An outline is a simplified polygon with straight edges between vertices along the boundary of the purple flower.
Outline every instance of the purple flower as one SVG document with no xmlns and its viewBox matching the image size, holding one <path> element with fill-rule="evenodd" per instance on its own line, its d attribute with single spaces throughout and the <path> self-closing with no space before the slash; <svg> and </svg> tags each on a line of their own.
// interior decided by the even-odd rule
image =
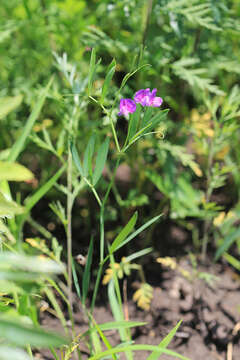
<svg viewBox="0 0 240 360">
<path fill-rule="evenodd" d="M 151 92 L 149 88 L 145 89 L 142 89 L 136 92 L 134 99 L 136 103 L 139 103 L 143 106 L 149 106 L 156 107 L 160 107 L 163 101 L 161 97 L 157 97 L 155 96 L 157 91 L 157 89 L 153 89 L 152 92 Z"/>
<path fill-rule="evenodd" d="M 118 113 L 119 117 L 121 115 L 128 116 L 129 113 L 134 113 L 136 109 L 136 105 L 134 101 L 130 99 L 121 99 L 120 102 L 120 112 Z"/>
</svg>

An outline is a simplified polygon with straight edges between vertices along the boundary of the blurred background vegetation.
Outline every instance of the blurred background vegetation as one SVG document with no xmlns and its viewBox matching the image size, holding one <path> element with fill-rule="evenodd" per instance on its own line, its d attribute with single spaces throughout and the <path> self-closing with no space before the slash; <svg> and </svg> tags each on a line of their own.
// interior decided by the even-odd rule
<svg viewBox="0 0 240 360">
<path fill-rule="evenodd" d="M 51 0 L 2 0 L 0 7 L 0 119 L 1 123 L 0 160 L 7 160 L 11 148 L 18 137 L 42 90 L 54 75 L 53 83 L 43 107 L 18 161 L 28 167 L 35 174 L 35 181 L 11 185 L 15 199 L 23 204 L 26 197 L 47 181 L 60 167 L 59 156 L 66 160 L 66 134 L 75 93 L 80 96 L 78 127 L 74 129 L 79 153 L 82 154 L 92 133 L 98 133 L 102 138 L 109 133 L 109 123 L 102 110 L 87 97 L 86 89 L 91 49 L 96 48 L 97 59 L 101 58 L 95 79 L 93 92 L 97 95 L 103 83 L 109 63 L 115 58 L 117 65 L 105 106 L 110 106 L 123 78 L 132 69 L 135 58 L 139 65 L 149 64 L 131 78 L 122 91 L 121 97 L 132 97 L 137 90 L 149 87 L 158 89 L 158 95 L 163 98 L 163 109 L 170 109 L 167 119 L 157 129 L 160 135 L 153 134 L 131 149 L 123 160 L 117 175 L 118 180 L 106 212 L 108 241 L 113 239 L 119 228 L 124 225 L 135 210 L 139 210 L 140 224 L 160 213 L 164 214 L 160 223 L 152 227 L 148 235 L 142 237 L 141 246 L 152 246 L 163 255 L 176 255 L 179 249 L 181 254 L 191 251 L 206 251 L 206 245 L 210 244 L 211 253 L 217 258 L 224 254 L 233 265 L 240 266 L 236 258 L 240 245 L 238 226 L 240 212 L 239 203 L 240 180 L 239 175 L 240 156 L 239 135 L 240 96 L 238 87 L 240 71 L 240 4 L 238 0 L 121 0 L 117 1 Z M 74 252 L 88 248 L 89 234 L 99 232 L 94 197 L 84 188 L 73 209 Z M 32 218 L 64 242 L 61 226 L 48 204 L 59 199 L 64 205 L 64 193 L 59 185 L 49 191 L 32 212 Z M 75 65 L 77 77 L 72 89 L 60 71 L 65 58 L 65 72 Z M 117 120 L 117 107 L 113 113 L 121 142 L 126 134 L 127 121 L 121 118 Z M 105 180 L 112 169 L 111 163 L 99 185 L 100 193 L 107 187 Z M 46 137 L 50 138 L 56 152 L 46 145 Z M 26 226 L 24 236 L 32 234 L 33 229 Z"/>
</svg>

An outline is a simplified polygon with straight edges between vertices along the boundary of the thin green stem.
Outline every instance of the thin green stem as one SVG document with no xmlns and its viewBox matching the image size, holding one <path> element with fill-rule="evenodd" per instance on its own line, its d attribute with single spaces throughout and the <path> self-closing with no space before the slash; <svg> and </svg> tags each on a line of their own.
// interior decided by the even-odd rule
<svg viewBox="0 0 240 360">
<path fill-rule="evenodd" d="M 69 141 L 68 148 L 68 158 L 67 179 L 67 187 L 68 191 L 67 196 L 67 261 L 68 283 L 68 299 L 71 311 L 72 309 L 72 302 L 73 304 L 72 295 L 72 155 L 70 147 L 70 143 Z"/>
<path fill-rule="evenodd" d="M 91 189 L 101 209 L 102 203 L 98 194 L 97 193 L 97 192 L 94 187 L 88 180 L 88 179 L 84 177 L 84 180 Z"/>
<path fill-rule="evenodd" d="M 119 153 L 121 152 L 121 151 L 118 140 L 115 128 L 113 122 L 111 115 L 110 116 L 110 121 L 113 134 L 116 146 Z"/>
<path fill-rule="evenodd" d="M 100 213 L 100 262 L 97 274 L 97 278 L 95 284 L 92 300 L 91 305 L 91 312 L 92 314 L 94 308 L 97 294 L 101 277 L 102 273 L 103 266 L 105 262 L 104 257 L 104 217 L 105 205 L 112 187 L 114 183 L 114 181 L 116 174 L 117 169 L 119 165 L 120 159 L 120 157 L 118 157 L 115 166 L 114 171 L 112 175 L 111 180 L 109 184 L 101 206 Z"/>
<path fill-rule="evenodd" d="M 206 202 L 207 204 L 210 200 L 211 195 L 213 190 L 211 186 L 212 172 L 213 161 L 214 155 L 214 139 L 210 139 L 210 148 L 209 152 L 207 169 L 206 173 L 207 177 L 206 190 Z M 203 230 L 202 250 L 202 260 L 205 261 L 206 257 L 208 241 L 209 234 L 208 233 L 211 222 L 212 221 L 206 220 L 205 219 Z"/>
<path fill-rule="evenodd" d="M 101 277 L 102 273 L 103 265 L 104 264 L 100 263 L 97 274 L 97 276 L 94 289 L 93 296 L 92 298 L 90 311 L 92 315 L 95 306 L 96 298 L 98 290 Z"/>
<path fill-rule="evenodd" d="M 144 20 L 145 22 L 144 24 L 144 28 L 142 38 L 142 47 L 144 48 L 146 42 L 147 34 L 150 22 L 151 14 L 152 12 L 153 0 L 148 0 L 147 7 L 146 15 Z"/>
<path fill-rule="evenodd" d="M 33 356 L 31 347 L 28 343 L 27 347 L 27 351 L 30 358 L 33 359 Z"/>
</svg>

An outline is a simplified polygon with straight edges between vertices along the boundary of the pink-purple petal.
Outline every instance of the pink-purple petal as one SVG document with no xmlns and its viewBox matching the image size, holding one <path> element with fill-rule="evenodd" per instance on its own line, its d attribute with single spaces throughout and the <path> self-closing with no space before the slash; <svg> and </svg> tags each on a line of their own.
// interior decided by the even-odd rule
<svg viewBox="0 0 240 360">
<path fill-rule="evenodd" d="M 156 107 L 160 107 L 163 101 L 164 100 L 160 97 L 155 97 L 152 102 L 151 106 Z"/>
<path fill-rule="evenodd" d="M 121 99 L 120 102 L 120 112 L 118 113 L 119 117 L 121 115 L 128 116 L 129 113 L 134 113 L 136 109 L 136 105 L 134 101 L 131 99 Z"/>
<path fill-rule="evenodd" d="M 140 103 L 143 106 L 149 106 L 158 107 L 162 104 L 162 100 L 160 97 L 156 97 L 157 90 L 155 87 L 151 92 L 150 88 L 146 88 L 148 89 L 142 89 L 136 92 L 135 97 L 134 95 L 134 100 L 136 103 Z"/>
</svg>

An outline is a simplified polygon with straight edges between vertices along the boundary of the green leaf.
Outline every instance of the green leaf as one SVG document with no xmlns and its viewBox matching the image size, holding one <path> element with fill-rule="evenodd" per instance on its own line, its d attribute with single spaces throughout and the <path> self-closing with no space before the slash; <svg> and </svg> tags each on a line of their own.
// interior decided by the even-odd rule
<svg viewBox="0 0 240 360">
<path fill-rule="evenodd" d="M 101 96 L 100 101 L 101 105 L 104 101 L 105 97 L 110 85 L 112 79 L 115 72 L 116 64 L 116 62 L 114 58 L 109 66 L 108 65 L 107 74 L 103 84 Z"/>
<path fill-rule="evenodd" d="M 123 316 L 122 311 L 119 305 L 114 287 L 114 282 L 115 281 L 111 280 L 108 285 L 108 297 L 112 313 L 115 320 L 115 321 L 120 322 L 124 321 L 124 317 Z M 119 333 L 122 341 L 126 341 L 127 340 L 126 336 L 126 332 L 124 331 L 124 327 L 120 327 L 119 329 Z"/>
<path fill-rule="evenodd" d="M 8 252 L 2 252 L 0 255 L 0 269 L 6 270 L 15 269 L 21 270 L 28 271 L 30 275 L 31 272 L 47 274 L 54 273 L 59 274 L 64 271 L 64 266 L 55 262 L 55 261 L 49 259 L 41 258 L 34 256 L 29 256 Z"/>
<path fill-rule="evenodd" d="M 91 341 L 92 343 L 96 354 L 100 354 L 102 353 L 102 349 L 100 340 L 96 331 L 97 330 L 93 331 L 95 330 L 91 331 L 90 335 L 91 337 Z"/>
<path fill-rule="evenodd" d="M 76 289 L 77 294 L 80 300 L 81 300 L 81 293 L 79 284 L 76 270 L 76 268 L 73 258 L 72 261 L 72 267 L 73 279 L 74 285 Z"/>
<path fill-rule="evenodd" d="M 151 107 L 147 107 L 147 108 L 145 112 L 142 120 L 141 125 L 142 128 L 146 126 L 146 124 L 147 126 L 149 122 L 153 113 L 154 109 Z"/>
<path fill-rule="evenodd" d="M 56 174 L 49 179 L 45 184 L 41 186 L 39 190 L 38 190 L 32 195 L 26 199 L 25 204 L 25 209 L 27 213 L 31 210 L 44 195 L 51 189 L 60 177 L 65 169 L 65 165 L 61 167 Z"/>
<path fill-rule="evenodd" d="M 136 211 L 125 227 L 124 227 L 116 238 L 111 245 L 110 248 L 109 252 L 112 254 L 115 250 L 121 247 L 123 242 L 131 231 L 132 231 L 136 223 L 138 215 Z"/>
<path fill-rule="evenodd" d="M 81 176 L 84 177 L 84 174 L 82 165 L 76 148 L 75 143 L 74 145 L 72 142 L 70 146 L 73 158 L 73 160 Z"/>
<path fill-rule="evenodd" d="M 21 104 L 23 97 L 22 95 L 18 95 L 13 97 L 8 97 L 0 98 L 0 120 L 4 118 L 6 116 L 12 111 L 14 110 Z"/>
<path fill-rule="evenodd" d="M 139 326 L 143 326 L 147 324 L 146 322 L 135 321 L 131 321 L 121 320 L 119 321 L 109 322 L 101 324 L 98 325 L 101 330 L 104 331 L 116 329 L 126 328 L 130 328 Z"/>
<path fill-rule="evenodd" d="M 240 238 L 240 228 L 238 228 L 233 231 L 224 239 L 223 243 L 219 248 L 216 253 L 214 260 L 217 261 L 221 255 L 229 249 L 229 248 L 233 243 L 235 241 Z"/>
<path fill-rule="evenodd" d="M 87 147 L 84 154 L 83 165 L 83 171 L 84 177 L 86 177 L 87 178 L 89 174 L 91 177 L 92 171 L 92 159 L 94 150 L 95 142 L 95 135 L 92 135 L 89 140 Z"/>
<path fill-rule="evenodd" d="M 20 206 L 16 203 L 14 201 L 10 201 L 6 199 L 4 195 L 1 192 L 0 194 L 0 217 L 12 217 L 15 215 L 20 214 L 24 212 L 24 208 Z"/>
<path fill-rule="evenodd" d="M 148 131 L 152 131 L 154 129 L 158 126 L 160 122 L 163 122 L 166 118 L 169 111 L 169 109 L 164 109 L 166 110 L 161 110 L 157 112 L 157 114 L 152 117 L 151 120 L 151 124 L 148 129 Z"/>
<path fill-rule="evenodd" d="M 43 89 L 42 93 L 37 102 L 27 121 L 23 129 L 21 134 L 18 138 L 16 142 L 14 144 L 12 148 L 8 159 L 10 162 L 14 162 L 18 157 L 21 152 L 23 151 L 25 142 L 29 135 L 33 126 L 39 115 L 46 98 L 50 87 L 52 83 L 53 79 L 52 77 L 45 89 Z"/>
<path fill-rule="evenodd" d="M 90 275 L 90 271 L 92 262 L 93 248 L 93 238 L 91 238 L 88 251 L 87 260 L 84 270 L 83 278 L 82 283 L 82 303 L 85 304 L 86 299 L 89 287 Z"/>
<path fill-rule="evenodd" d="M 223 256 L 236 270 L 240 271 L 240 261 L 234 257 L 227 253 L 224 253 Z"/>
<path fill-rule="evenodd" d="M 142 250 L 141 250 L 130 255 L 125 258 L 126 263 L 127 262 L 130 262 L 136 259 L 137 258 L 138 258 L 147 254 L 153 251 L 153 248 L 147 248 Z"/>
<path fill-rule="evenodd" d="M 158 348 L 162 348 L 166 349 L 169 344 L 176 333 L 178 329 L 182 322 L 183 321 L 179 321 L 178 323 L 169 333 L 160 343 L 158 346 L 160 347 Z M 155 360 L 159 359 L 159 357 L 161 353 L 157 352 L 153 352 L 147 359 L 148 360 Z"/>
<path fill-rule="evenodd" d="M 159 219 L 162 215 L 162 214 L 159 215 L 153 218 L 146 223 L 138 229 L 133 233 L 117 246 L 115 250 L 117 250 L 126 244 L 134 238 L 140 233 L 143 231 L 152 224 Z"/>
<path fill-rule="evenodd" d="M 106 139 L 102 145 L 100 147 L 98 151 L 96 159 L 96 163 L 93 175 L 93 185 L 95 186 L 100 178 L 106 162 L 109 148 L 109 138 L 106 138 Z"/>
<path fill-rule="evenodd" d="M 114 354 L 119 353 L 130 351 L 137 351 L 141 350 L 146 351 L 155 351 L 159 353 L 164 353 L 168 355 L 172 356 L 178 359 L 186 360 L 190 360 L 190 359 L 175 352 L 170 350 L 151 345 L 127 345 L 129 346 L 116 347 L 105 351 L 95 355 L 89 358 L 89 360 L 95 360 L 102 359 L 107 356 Z"/>
<path fill-rule="evenodd" d="M 25 167 L 17 163 L 5 162 L 0 161 L 0 181 L 4 180 L 9 181 L 25 181 L 33 179 L 33 175 L 32 172 Z"/>
<path fill-rule="evenodd" d="M 95 48 L 93 48 L 91 53 L 90 66 L 89 72 L 88 87 L 88 95 L 90 95 L 92 90 L 92 86 L 94 77 L 95 70 L 96 58 L 96 52 Z"/>
<path fill-rule="evenodd" d="M 56 298 L 54 293 L 51 288 L 46 286 L 44 289 L 44 290 L 56 313 L 58 318 L 60 321 L 64 329 L 66 334 L 68 333 L 67 321 L 66 320 L 63 312 Z"/>
<path fill-rule="evenodd" d="M 130 139 L 134 137 L 137 131 L 140 117 L 141 110 L 142 108 L 140 104 L 137 104 L 136 111 L 132 114 L 130 115 L 128 127 L 128 132 L 126 142 L 127 144 L 128 139 Z"/>
<path fill-rule="evenodd" d="M 1 345 L 0 348 L 0 360 L 8 360 L 12 359 L 17 360 L 32 360 L 23 350 L 18 348 L 14 348 L 7 346 Z"/>
<path fill-rule="evenodd" d="M 22 287 L 18 286 L 17 286 L 15 282 L 4 279 L 1 279 L 1 272 L 0 275 L 0 285 L 1 293 L 8 293 L 20 294 L 24 292 Z"/>
<path fill-rule="evenodd" d="M 44 331 L 39 328 L 32 327 L 24 325 L 20 323 L 9 320 L 4 319 L 0 318 L 0 332 L 1 338 L 5 339 L 9 342 L 15 345 L 25 347 L 27 343 L 32 346 L 41 347 L 45 347 L 54 346 L 58 347 L 64 344 L 68 344 L 68 340 L 61 336 L 51 332 Z"/>
<path fill-rule="evenodd" d="M 93 320 L 94 327 L 97 331 L 101 338 L 107 349 L 111 349 L 112 347 L 106 336 L 104 334 L 96 322 Z M 116 356 L 114 355 L 113 354 L 113 359 L 116 360 L 117 360 Z"/>
</svg>

